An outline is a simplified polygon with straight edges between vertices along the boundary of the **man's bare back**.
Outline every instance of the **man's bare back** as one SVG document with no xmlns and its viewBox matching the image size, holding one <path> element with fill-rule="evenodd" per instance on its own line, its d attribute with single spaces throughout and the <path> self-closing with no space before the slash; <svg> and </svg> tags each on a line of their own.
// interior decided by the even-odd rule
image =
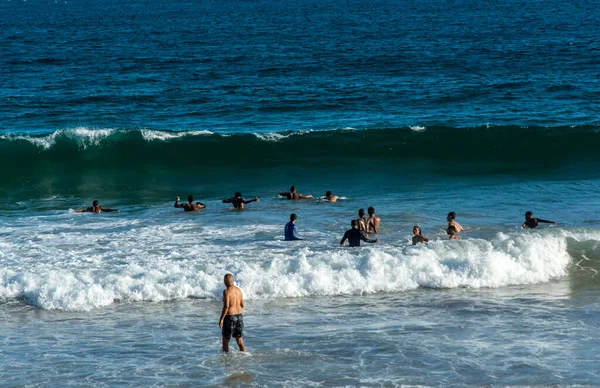
<svg viewBox="0 0 600 388">
<path fill-rule="evenodd" d="M 232 285 L 223 291 L 224 305 L 224 309 L 226 309 L 226 315 L 233 315 L 242 314 L 244 305 L 243 296 L 240 288 L 234 285 Z"/>
<path fill-rule="evenodd" d="M 180 198 L 181 197 L 176 197 L 176 200 L 174 206 L 176 208 L 183 208 L 185 212 L 193 211 L 197 211 L 205 208 L 206 207 L 203 203 L 199 202 L 194 203 L 194 199 L 192 195 L 188 195 L 188 203 L 179 204 Z"/>
<path fill-rule="evenodd" d="M 368 208 L 369 217 L 367 221 L 367 233 L 379 233 L 380 223 L 381 221 L 379 217 L 375 215 L 375 210 L 372 206 Z"/>
</svg>

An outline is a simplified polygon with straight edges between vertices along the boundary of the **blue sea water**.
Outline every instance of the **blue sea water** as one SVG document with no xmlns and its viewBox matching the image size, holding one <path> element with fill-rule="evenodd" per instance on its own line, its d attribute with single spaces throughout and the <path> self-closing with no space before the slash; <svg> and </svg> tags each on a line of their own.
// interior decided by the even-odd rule
<svg viewBox="0 0 600 388">
<path fill-rule="evenodd" d="M 593 1 L 360 1 L 356 0 L 290 1 L 14 1 L 0 0 L 0 260 L 0 381 L 2 386 L 466 386 L 598 386 L 600 227 L 597 194 L 600 190 L 600 13 Z M 220 353 L 219 317 L 224 273 L 233 273 L 246 298 L 245 340 L 251 354 Z M 374 206 L 382 221 L 379 243 L 353 249 L 338 244 L 359 209 Z M 173 208 L 173 199 L 192 194 L 208 208 L 192 214 Z M 447 241 L 445 216 L 452 210 L 466 230 L 459 241 Z M 237 212 L 221 201 L 238 191 L 261 200 Z M 558 223 L 533 230 L 519 229 L 527 211 Z M 281 241 L 290 212 L 298 214 L 299 242 Z M 276 195 L 293 185 L 315 199 L 290 202 Z M 89 206 L 94 199 L 120 213 L 80 214 L 72 211 Z M 412 225 L 420 225 L 431 243 L 414 247 L 410 243 Z M 321 200 L 327 189 L 343 197 L 336 204 Z"/>
</svg>

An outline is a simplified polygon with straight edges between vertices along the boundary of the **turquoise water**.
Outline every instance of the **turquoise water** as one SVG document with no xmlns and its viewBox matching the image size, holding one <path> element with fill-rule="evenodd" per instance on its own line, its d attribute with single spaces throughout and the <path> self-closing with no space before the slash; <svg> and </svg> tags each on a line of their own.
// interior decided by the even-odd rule
<svg viewBox="0 0 600 388">
<path fill-rule="evenodd" d="M 331 386 L 598 385 L 598 286 L 600 226 L 597 195 L 600 190 L 597 149 L 600 144 L 597 13 L 591 2 L 418 2 L 406 1 L 206 2 L 108 1 L 93 2 L 0 2 L 0 26 L 6 34 L 0 42 L 0 300 L 2 351 L 0 381 L 13 386 Z M 218 324 L 224 273 L 233 273 L 247 300 L 245 341 L 251 355 L 221 354 Z M 338 244 L 359 209 L 374 206 L 383 221 L 378 243 L 351 250 Z M 193 215 L 172 207 L 175 198 L 190 194 L 208 207 Z M 461 241 L 447 241 L 445 217 L 452 210 L 466 230 Z M 239 212 L 220 202 L 237 191 L 260 201 Z M 283 227 L 292 212 L 298 214 L 297 232 L 305 241 L 283 242 Z M 528 211 L 558 223 L 527 231 L 519 228 Z M 292 185 L 316 199 L 291 202 L 277 196 Z M 72 211 L 89 206 L 94 199 L 120 213 L 80 214 Z M 420 225 L 430 244 L 410 246 L 412 225 Z M 335 204 L 320 199 L 328 189 L 343 198 Z"/>
</svg>

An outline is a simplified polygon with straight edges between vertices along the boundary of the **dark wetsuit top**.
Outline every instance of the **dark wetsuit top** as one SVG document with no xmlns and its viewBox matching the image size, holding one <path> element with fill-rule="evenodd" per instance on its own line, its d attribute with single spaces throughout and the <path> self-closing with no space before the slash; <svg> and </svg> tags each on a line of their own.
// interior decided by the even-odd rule
<svg viewBox="0 0 600 388">
<path fill-rule="evenodd" d="M 284 231 L 285 239 L 286 241 L 299 240 L 303 240 L 300 238 L 296 237 L 296 229 L 295 224 L 291 221 L 285 225 Z"/>
<path fill-rule="evenodd" d="M 368 239 L 364 236 L 363 232 L 356 228 L 353 228 L 347 231 L 346 231 L 340 243 L 341 245 L 348 239 L 350 247 L 355 247 L 360 246 L 360 240 L 364 241 L 368 243 L 376 243 L 377 240 Z"/>
<path fill-rule="evenodd" d="M 522 227 L 533 228 L 534 228 L 538 227 L 539 223 L 539 222 L 546 223 L 555 223 L 552 221 L 544 220 L 537 218 L 533 218 L 533 217 L 526 220 Z"/>
</svg>

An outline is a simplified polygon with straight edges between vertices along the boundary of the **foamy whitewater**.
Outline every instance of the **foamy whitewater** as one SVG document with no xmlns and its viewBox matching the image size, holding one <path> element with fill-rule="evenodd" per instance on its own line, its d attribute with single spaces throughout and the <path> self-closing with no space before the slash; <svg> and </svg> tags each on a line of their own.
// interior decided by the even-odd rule
<svg viewBox="0 0 600 388">
<path fill-rule="evenodd" d="M 137 220 L 122 220 L 108 215 L 102 221 L 90 220 L 88 215 L 69 214 L 35 222 L 35 230 L 25 224 L 0 228 L 3 237 L 1 258 L 6 265 L 0 270 L 0 297 L 6 299 L 18 298 L 46 310 L 87 311 L 119 302 L 170 301 L 191 297 L 198 298 L 219 299 L 222 289 L 221 275 L 228 272 L 235 273 L 239 284 L 244 285 L 244 293 L 248 300 L 343 295 L 359 295 L 400 292 L 420 288 L 489 288 L 542 283 L 564 277 L 570 259 L 567 249 L 567 240 L 572 234 L 566 231 L 498 234 L 489 240 L 471 239 L 454 242 L 440 237 L 426 245 L 412 246 L 404 239 L 353 250 L 336 246 L 343 228 L 337 233 L 323 233 L 316 229 L 308 228 L 302 233 L 311 243 L 283 242 L 282 225 L 201 226 L 198 219 L 171 220 L 172 224 L 148 225 Z"/>
</svg>

